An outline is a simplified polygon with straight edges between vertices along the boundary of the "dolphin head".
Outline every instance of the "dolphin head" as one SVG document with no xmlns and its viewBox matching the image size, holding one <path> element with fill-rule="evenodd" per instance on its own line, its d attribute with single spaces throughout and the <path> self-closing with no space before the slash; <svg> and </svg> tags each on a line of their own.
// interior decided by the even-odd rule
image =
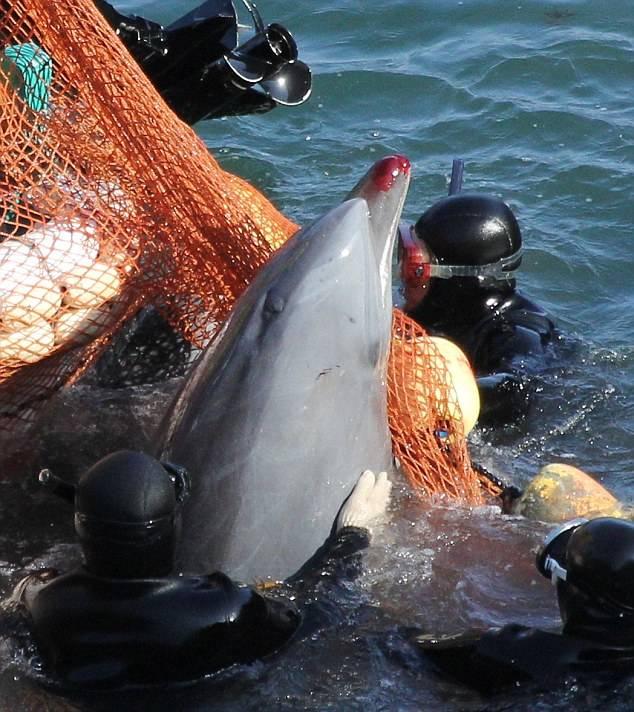
<svg viewBox="0 0 634 712">
<path fill-rule="evenodd" d="M 385 381 L 391 330 L 391 254 L 409 178 L 409 163 L 403 157 L 389 157 L 375 165 L 342 204 L 299 232 L 266 264 L 237 303 L 222 331 L 193 367 L 167 419 L 161 439 L 163 457 L 188 467 L 193 479 L 193 491 L 183 513 L 182 567 L 200 572 L 210 565 L 242 577 L 288 576 L 308 558 L 327 536 L 340 504 L 364 468 L 385 469 L 391 465 L 391 445 L 387 421 Z"/>
</svg>

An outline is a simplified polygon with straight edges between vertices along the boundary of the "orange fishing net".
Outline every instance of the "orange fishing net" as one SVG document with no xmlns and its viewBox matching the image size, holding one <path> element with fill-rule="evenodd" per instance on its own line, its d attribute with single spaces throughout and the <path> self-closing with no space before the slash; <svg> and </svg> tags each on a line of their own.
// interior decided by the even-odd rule
<svg viewBox="0 0 634 712">
<path fill-rule="evenodd" d="M 170 111 L 89 0 L 0 0 L 0 393 L 0 430 L 29 421 L 38 407 L 57 388 L 78 378 L 108 343 L 111 337 L 142 305 L 155 304 L 171 325 L 197 346 L 208 341 L 260 266 L 297 228 L 248 183 L 222 170 L 196 135 Z M 396 310 L 389 382 L 389 413 L 395 453 L 406 473 L 421 494 L 443 493 L 475 503 L 482 499 L 477 476 L 470 467 L 459 412 L 441 359 L 421 329 Z"/>
<path fill-rule="evenodd" d="M 476 504 L 483 502 L 483 492 L 498 496 L 501 492 L 476 470 L 471 465 L 463 429 L 461 409 L 443 356 L 422 327 L 396 308 L 393 314 L 393 332 L 388 369 L 388 413 L 394 454 L 416 492 L 424 496 L 442 494 Z"/>
<path fill-rule="evenodd" d="M 172 114 L 90 1 L 0 0 L 0 343 L 0 424 L 6 428 L 29 419 L 39 403 L 60 385 L 78 377 L 122 323 L 143 304 L 156 304 L 174 325 L 192 341 L 203 344 L 227 314 L 234 301 L 268 257 L 297 228 L 248 183 L 222 171 L 195 133 Z"/>
</svg>

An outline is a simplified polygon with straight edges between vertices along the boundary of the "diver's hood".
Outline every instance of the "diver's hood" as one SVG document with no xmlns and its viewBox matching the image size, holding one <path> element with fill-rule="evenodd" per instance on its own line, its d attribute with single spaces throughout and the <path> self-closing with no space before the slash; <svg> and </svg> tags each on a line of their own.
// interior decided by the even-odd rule
<svg viewBox="0 0 634 712">
<path fill-rule="evenodd" d="M 537 557 L 537 570 L 556 584 L 560 609 L 565 633 L 598 640 L 616 642 L 629 645 L 634 644 L 634 523 L 610 517 L 603 517 L 588 521 L 581 519 L 571 521 L 556 530 L 549 536 Z"/>
<path fill-rule="evenodd" d="M 136 578 L 151 575 L 165 575 L 171 570 L 178 527 L 179 506 L 189 493 L 189 478 L 185 470 L 169 463 L 162 463 L 144 453 L 128 450 L 121 450 L 104 457 L 96 463 L 80 478 L 75 491 L 75 529 L 84 555 L 86 567 L 93 574 L 107 577 Z"/>
<path fill-rule="evenodd" d="M 440 265 L 493 266 L 501 260 L 506 260 L 503 271 L 518 269 L 521 259 L 522 238 L 519 226 L 513 213 L 505 202 L 493 196 L 479 193 L 459 193 L 447 197 L 435 203 L 417 221 L 414 228 L 417 237 L 425 243 Z"/>
</svg>

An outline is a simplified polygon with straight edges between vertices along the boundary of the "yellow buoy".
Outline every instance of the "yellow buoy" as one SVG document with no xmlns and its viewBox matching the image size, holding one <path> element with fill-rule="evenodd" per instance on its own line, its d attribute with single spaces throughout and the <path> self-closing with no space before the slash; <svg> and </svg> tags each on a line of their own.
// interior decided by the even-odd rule
<svg viewBox="0 0 634 712">
<path fill-rule="evenodd" d="M 479 416 L 480 408 L 480 401 L 477 383 L 467 357 L 457 345 L 447 339 L 439 337 L 430 337 L 432 342 L 436 347 L 445 361 L 447 368 L 447 384 L 452 385 L 456 393 L 465 435 L 469 433 L 475 425 Z"/>
<path fill-rule="evenodd" d="M 601 516 L 629 517 L 628 513 L 621 503 L 599 483 L 582 470 L 567 464 L 555 463 L 544 466 L 529 484 L 513 508 L 514 513 L 545 522 L 562 522 L 578 517 L 585 517 L 589 518 Z"/>
</svg>

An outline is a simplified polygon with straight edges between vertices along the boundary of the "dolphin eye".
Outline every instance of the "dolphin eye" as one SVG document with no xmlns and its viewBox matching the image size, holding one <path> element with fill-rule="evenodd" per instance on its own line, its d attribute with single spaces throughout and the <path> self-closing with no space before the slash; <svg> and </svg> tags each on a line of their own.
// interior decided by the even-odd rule
<svg viewBox="0 0 634 712">
<path fill-rule="evenodd" d="M 286 302 L 284 298 L 274 293 L 270 292 L 267 295 L 263 308 L 266 315 L 273 316 L 280 313 L 284 310 Z"/>
</svg>

